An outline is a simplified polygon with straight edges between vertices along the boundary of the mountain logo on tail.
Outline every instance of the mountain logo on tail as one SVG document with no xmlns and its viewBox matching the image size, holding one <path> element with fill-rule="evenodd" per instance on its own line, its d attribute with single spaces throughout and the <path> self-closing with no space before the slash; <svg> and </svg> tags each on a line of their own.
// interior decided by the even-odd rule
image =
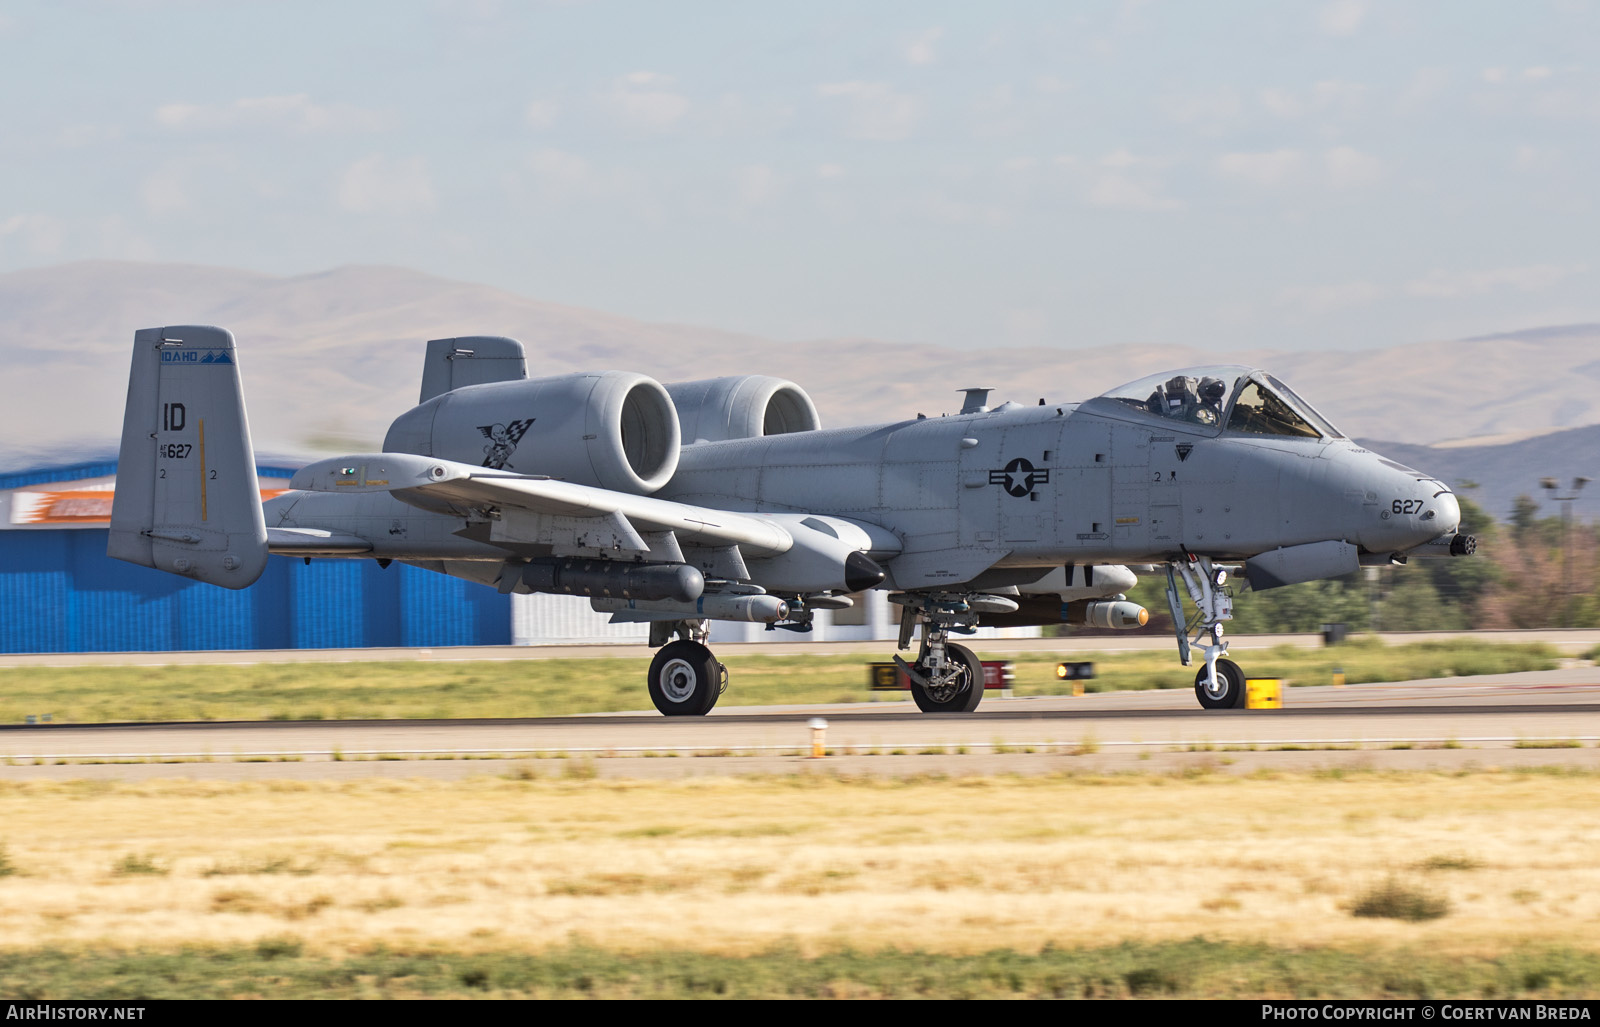
<svg viewBox="0 0 1600 1027">
<path fill-rule="evenodd" d="M 177 363 L 223 365 L 230 365 L 234 363 L 228 350 L 224 349 L 162 349 L 161 354 L 162 363 Z"/>
</svg>

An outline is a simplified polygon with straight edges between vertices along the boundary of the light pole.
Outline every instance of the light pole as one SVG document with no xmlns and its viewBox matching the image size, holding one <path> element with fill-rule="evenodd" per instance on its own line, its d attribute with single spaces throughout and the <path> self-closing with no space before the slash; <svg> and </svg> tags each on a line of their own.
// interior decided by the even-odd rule
<svg viewBox="0 0 1600 1027">
<path fill-rule="evenodd" d="M 1550 493 L 1552 499 L 1562 504 L 1562 534 L 1560 547 L 1563 572 L 1562 627 L 1570 626 L 1569 608 L 1571 597 L 1571 572 L 1569 554 L 1571 519 L 1571 501 L 1575 500 L 1582 489 L 1592 479 L 1582 476 L 1576 476 L 1570 489 L 1563 491 L 1557 478 L 1547 477 L 1541 479 L 1541 486 Z"/>
</svg>

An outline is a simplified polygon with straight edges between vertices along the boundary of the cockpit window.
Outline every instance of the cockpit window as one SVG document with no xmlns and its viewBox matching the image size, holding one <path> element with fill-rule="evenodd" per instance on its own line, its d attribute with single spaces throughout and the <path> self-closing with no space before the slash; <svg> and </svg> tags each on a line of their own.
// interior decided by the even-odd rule
<svg viewBox="0 0 1600 1027">
<path fill-rule="evenodd" d="M 1255 381 L 1248 381 L 1238 393 L 1227 426 L 1229 430 L 1261 434 L 1319 438 L 1322 434 L 1295 411 L 1285 400 Z"/>
<path fill-rule="evenodd" d="M 1334 426 L 1319 414 L 1317 410 L 1276 377 L 1271 375 L 1264 375 L 1266 381 L 1286 399 L 1299 413 L 1325 436 L 1338 438 L 1344 436 Z"/>
<path fill-rule="evenodd" d="M 1115 403 L 1122 414 L 1141 419 L 1154 418 L 1188 425 L 1188 431 L 1226 430 L 1256 434 L 1311 438 L 1340 438 L 1342 434 L 1277 378 L 1241 365 L 1210 365 L 1151 375 L 1117 388 L 1092 402 L 1096 404 Z"/>
<path fill-rule="evenodd" d="M 1222 380 L 1213 376 L 1196 377 L 1184 375 L 1177 375 L 1156 386 L 1146 400 L 1146 407 L 1150 412 L 1172 419 L 1187 421 L 1204 426 L 1214 426 L 1220 423 L 1228 388 Z"/>
<path fill-rule="evenodd" d="M 1182 422 L 1202 428 L 1219 428 L 1236 384 L 1249 372 L 1246 368 L 1229 366 L 1195 368 L 1149 376 L 1112 391 L 1105 398 L 1114 400 L 1133 411 L 1168 420 Z"/>
</svg>

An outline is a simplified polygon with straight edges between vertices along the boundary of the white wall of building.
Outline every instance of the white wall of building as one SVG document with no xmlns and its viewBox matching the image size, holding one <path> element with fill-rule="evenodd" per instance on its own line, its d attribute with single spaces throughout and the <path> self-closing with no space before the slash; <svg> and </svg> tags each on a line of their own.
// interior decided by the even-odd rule
<svg viewBox="0 0 1600 1027">
<path fill-rule="evenodd" d="M 648 642 L 649 624 L 609 624 L 609 614 L 594 613 L 585 597 L 541 594 L 512 594 L 512 644 L 521 645 L 583 644 L 644 644 Z"/>
<path fill-rule="evenodd" d="M 512 596 L 512 641 L 519 645 L 647 643 L 649 634 L 648 624 L 610 624 L 610 614 L 594 612 L 583 597 L 535 594 Z M 712 622 L 711 642 L 882 641 L 897 638 L 901 608 L 888 602 L 887 593 L 874 590 L 863 595 L 862 609 L 850 611 L 858 620 L 864 611 L 866 624 L 836 624 L 833 611 L 818 611 L 810 634 L 801 634 L 780 629 L 770 630 L 763 623 Z M 1038 627 L 1021 628 L 980 628 L 972 638 L 1033 638 L 1042 635 Z"/>
</svg>

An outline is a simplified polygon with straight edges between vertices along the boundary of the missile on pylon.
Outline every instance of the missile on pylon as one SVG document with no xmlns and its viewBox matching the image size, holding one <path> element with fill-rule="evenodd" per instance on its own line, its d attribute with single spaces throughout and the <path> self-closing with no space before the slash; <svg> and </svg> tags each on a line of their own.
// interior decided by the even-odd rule
<svg viewBox="0 0 1600 1027">
<path fill-rule="evenodd" d="M 598 612 L 618 614 L 620 620 L 681 620 L 712 619 L 734 621 L 771 623 L 783 620 L 790 614 L 788 604 L 776 595 L 703 594 L 691 602 L 637 600 L 596 597 L 591 598 L 591 608 Z"/>
</svg>

